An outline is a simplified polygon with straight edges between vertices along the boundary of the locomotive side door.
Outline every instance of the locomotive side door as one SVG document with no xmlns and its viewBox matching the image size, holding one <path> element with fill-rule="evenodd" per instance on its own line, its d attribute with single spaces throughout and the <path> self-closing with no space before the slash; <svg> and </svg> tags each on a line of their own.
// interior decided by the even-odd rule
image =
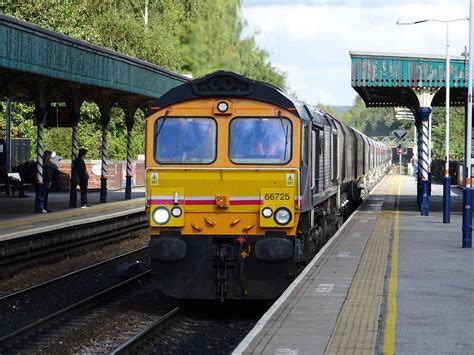
<svg viewBox="0 0 474 355">
<path fill-rule="evenodd" d="M 312 140 L 311 138 L 312 146 L 312 152 L 311 156 L 312 162 L 312 186 L 313 194 L 318 194 L 321 190 L 320 181 L 321 183 L 321 168 L 320 166 L 322 149 L 321 151 L 321 139 L 320 130 L 314 125 L 311 132 Z"/>
<path fill-rule="evenodd" d="M 310 131 L 310 123 L 308 122 L 302 121 L 301 128 L 301 160 L 300 165 L 301 175 L 300 179 L 301 193 L 301 206 L 303 210 L 307 210 L 312 208 L 312 180 L 311 173 L 312 175 L 310 152 L 310 145 L 311 147 L 310 138 L 311 140 Z"/>
</svg>

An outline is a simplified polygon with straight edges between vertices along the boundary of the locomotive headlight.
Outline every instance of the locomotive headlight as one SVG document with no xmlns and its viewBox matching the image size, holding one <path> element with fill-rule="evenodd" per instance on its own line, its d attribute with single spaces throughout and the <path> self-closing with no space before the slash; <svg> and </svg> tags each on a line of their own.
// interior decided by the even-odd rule
<svg viewBox="0 0 474 355">
<path fill-rule="evenodd" d="M 171 215 L 176 218 L 180 217 L 182 214 L 182 209 L 179 207 L 173 207 L 171 210 Z"/>
<path fill-rule="evenodd" d="M 275 222 L 280 225 L 284 225 L 288 224 L 291 220 L 292 216 L 291 212 L 288 208 L 282 207 L 280 208 L 279 208 L 275 211 L 274 218 Z"/>
<path fill-rule="evenodd" d="M 227 102 L 223 101 L 221 101 L 217 104 L 217 108 L 219 112 L 224 113 L 228 110 L 229 106 Z"/>
<path fill-rule="evenodd" d="M 271 208 L 267 207 L 266 207 L 262 209 L 262 216 L 266 218 L 270 218 L 273 214 L 273 212 Z"/>
<path fill-rule="evenodd" d="M 168 222 L 170 219 L 170 212 L 164 207 L 157 207 L 153 212 L 152 217 L 153 219 L 156 224 L 160 224 L 162 225 L 168 223 Z"/>
</svg>

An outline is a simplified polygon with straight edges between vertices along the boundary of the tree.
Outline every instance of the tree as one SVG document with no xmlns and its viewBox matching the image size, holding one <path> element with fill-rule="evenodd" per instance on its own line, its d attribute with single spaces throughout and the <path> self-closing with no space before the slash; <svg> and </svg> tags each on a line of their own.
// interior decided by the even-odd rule
<svg viewBox="0 0 474 355">
<path fill-rule="evenodd" d="M 462 160 L 464 157 L 464 145 L 465 141 L 464 136 L 465 129 L 464 124 L 465 118 L 464 111 L 465 111 L 463 107 L 452 107 L 450 110 L 450 159 L 455 160 Z M 432 116 L 432 141 L 433 153 L 432 155 L 433 159 L 445 159 L 445 136 L 446 138 L 445 129 L 445 108 L 437 107 L 433 109 Z"/>
<path fill-rule="evenodd" d="M 253 37 L 242 38 L 242 30 L 245 24 L 240 16 L 241 0 L 216 0 L 212 1 L 202 1 L 195 8 L 194 21 L 187 23 L 187 30 L 183 38 L 182 54 L 185 62 L 184 69 L 192 73 L 194 78 L 219 69 L 233 70 L 254 79 L 269 82 L 283 89 L 286 89 L 285 75 L 270 63 L 268 53 L 257 46 Z"/>
<path fill-rule="evenodd" d="M 369 136 L 389 136 L 393 130 L 400 129 L 413 129 L 413 122 L 409 121 L 397 121 L 395 118 L 395 112 L 393 108 L 384 107 L 378 108 L 367 108 L 361 98 L 357 96 L 351 109 L 342 115 L 342 121 Z"/>
</svg>

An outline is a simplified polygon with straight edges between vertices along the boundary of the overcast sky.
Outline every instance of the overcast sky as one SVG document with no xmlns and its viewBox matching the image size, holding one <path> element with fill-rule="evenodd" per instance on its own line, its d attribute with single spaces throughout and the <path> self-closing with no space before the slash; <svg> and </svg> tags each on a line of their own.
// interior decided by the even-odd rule
<svg viewBox="0 0 474 355">
<path fill-rule="evenodd" d="M 448 20 L 467 17 L 469 13 L 469 0 L 243 0 L 243 15 L 248 24 L 246 29 L 247 33 L 254 33 L 258 45 L 269 52 L 273 65 L 287 73 L 287 81 L 291 90 L 301 99 L 311 104 L 322 103 L 328 105 L 352 105 L 356 94 L 350 83 L 350 62 L 349 51 L 365 51 L 434 54 L 446 55 L 446 23 L 430 22 L 409 26 L 400 26 L 395 24 L 399 17 L 406 16 L 412 19 L 422 19 L 426 18 Z M 468 44 L 469 25 L 467 20 L 450 23 L 450 54 L 460 55 Z"/>
</svg>

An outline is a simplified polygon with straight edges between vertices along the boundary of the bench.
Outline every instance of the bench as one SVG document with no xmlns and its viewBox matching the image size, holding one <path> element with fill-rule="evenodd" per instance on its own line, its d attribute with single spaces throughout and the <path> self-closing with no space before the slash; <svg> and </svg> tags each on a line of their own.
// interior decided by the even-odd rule
<svg viewBox="0 0 474 355">
<path fill-rule="evenodd" d="M 15 191 L 19 192 L 20 190 L 20 186 L 15 184 L 4 183 L 0 183 L 0 191 L 1 191 L 5 192 L 8 197 L 12 197 L 15 195 Z M 19 173 L 8 173 L 8 177 L 12 179 L 16 180 L 20 182 L 22 181 L 20 176 Z M 23 186 L 25 191 L 29 189 L 32 185 L 33 184 L 27 183 L 23 183 Z"/>
</svg>

